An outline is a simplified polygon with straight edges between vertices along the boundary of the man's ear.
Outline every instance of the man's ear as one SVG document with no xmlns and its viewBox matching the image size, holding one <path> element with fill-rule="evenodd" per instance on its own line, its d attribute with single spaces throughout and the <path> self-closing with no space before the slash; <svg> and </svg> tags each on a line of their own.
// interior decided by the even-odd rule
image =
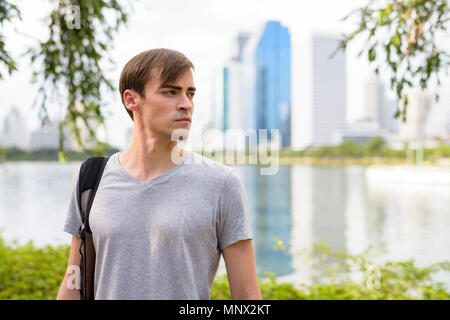
<svg viewBox="0 0 450 320">
<path fill-rule="evenodd" d="M 123 100 L 126 108 L 131 111 L 137 111 L 138 101 L 138 95 L 135 91 L 128 89 L 124 91 L 123 96 Z"/>
</svg>

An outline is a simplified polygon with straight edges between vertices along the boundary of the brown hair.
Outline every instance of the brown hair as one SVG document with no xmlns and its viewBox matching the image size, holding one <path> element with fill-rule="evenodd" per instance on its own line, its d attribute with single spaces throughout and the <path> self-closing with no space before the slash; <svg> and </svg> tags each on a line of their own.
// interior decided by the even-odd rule
<svg viewBox="0 0 450 320">
<path fill-rule="evenodd" d="M 144 88 L 146 83 L 151 80 L 151 72 L 153 69 L 160 68 L 160 76 L 162 81 L 162 85 L 166 85 L 175 81 L 181 74 L 190 69 L 194 70 L 193 63 L 182 53 L 172 49 L 159 48 L 142 52 L 131 59 L 123 68 L 120 78 L 119 89 L 122 101 L 126 110 L 133 121 L 133 113 L 125 107 L 123 96 L 125 90 L 130 89 L 135 91 L 144 98 Z"/>
</svg>

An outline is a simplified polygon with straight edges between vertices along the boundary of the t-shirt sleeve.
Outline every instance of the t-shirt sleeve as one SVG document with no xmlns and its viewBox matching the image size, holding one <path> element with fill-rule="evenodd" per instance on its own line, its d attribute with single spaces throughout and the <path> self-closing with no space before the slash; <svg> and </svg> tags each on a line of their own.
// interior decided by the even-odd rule
<svg viewBox="0 0 450 320">
<path fill-rule="evenodd" d="M 253 236 L 250 225 L 250 217 L 247 198 L 243 184 L 240 178 L 233 168 L 225 181 L 220 195 L 219 204 L 218 229 L 218 244 L 221 251 L 228 246 L 242 240 L 253 239 Z"/>
<path fill-rule="evenodd" d="M 67 212 L 64 228 L 63 230 L 68 233 L 79 237 L 79 229 L 81 225 L 81 221 L 80 210 L 79 205 L 77 200 L 78 188 L 77 190 L 78 184 L 78 175 L 74 182 Z"/>
</svg>

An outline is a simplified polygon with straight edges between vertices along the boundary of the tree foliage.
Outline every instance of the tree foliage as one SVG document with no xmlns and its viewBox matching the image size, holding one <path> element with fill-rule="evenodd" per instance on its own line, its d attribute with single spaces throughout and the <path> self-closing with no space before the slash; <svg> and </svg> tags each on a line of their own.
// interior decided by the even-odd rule
<svg viewBox="0 0 450 320">
<path fill-rule="evenodd" d="M 102 90 L 114 90 L 114 86 L 105 76 L 105 58 L 112 47 L 113 37 L 121 25 L 127 23 L 127 15 L 119 1 L 87 0 L 61 0 L 54 3 L 55 7 L 47 19 L 49 34 L 48 39 L 39 43 L 36 48 L 29 49 L 27 53 L 30 57 L 33 70 L 33 79 L 40 85 L 36 104 L 40 100 L 40 118 L 44 124 L 48 119 L 46 103 L 50 97 L 58 100 L 63 108 L 67 109 L 66 117 L 60 124 L 59 129 L 60 137 L 59 142 L 60 160 L 64 160 L 65 154 L 63 147 L 63 129 L 67 124 L 83 151 L 88 149 L 81 134 L 83 126 L 89 133 L 89 139 L 95 143 L 95 147 L 91 150 L 96 154 L 103 154 L 107 145 L 98 139 L 94 127 L 105 124 L 101 108 Z M 109 64 L 114 62 L 109 58 Z"/>
<path fill-rule="evenodd" d="M 121 25 L 126 24 L 128 15 L 118 0 L 105 1 L 101 0 L 51 0 L 54 7 L 46 19 L 50 36 L 45 40 L 39 40 L 35 47 L 28 49 L 26 53 L 30 58 L 34 82 L 39 84 L 39 91 L 33 106 L 40 102 L 39 117 L 43 126 L 49 119 L 46 103 L 53 98 L 67 111 L 66 116 L 59 126 L 59 160 L 65 160 L 63 128 L 68 126 L 82 150 L 96 154 L 104 154 L 108 145 L 98 139 L 95 129 L 104 124 L 104 117 L 101 111 L 101 102 L 104 90 L 111 91 L 115 89 L 111 82 L 106 77 L 104 71 L 107 66 L 105 60 L 108 56 L 108 51 L 112 48 L 113 38 Z M 21 17 L 18 6 L 7 0 L 0 0 L 0 27 L 4 26 L 5 22 Z M 5 65 L 9 74 L 17 69 L 15 61 L 6 49 L 4 37 L 0 31 L 0 65 Z M 82 135 L 83 128 L 89 132 L 87 137 Z M 85 140 L 93 142 L 88 147 Z M 2 79 L 2 74 L 0 69 L 0 79 Z M 112 60 L 108 59 L 111 65 Z"/>
<path fill-rule="evenodd" d="M 0 28 L 3 28 L 6 22 L 10 22 L 16 18 L 22 19 L 19 8 L 15 5 L 6 0 L 0 0 Z M 0 30 L 0 63 L 6 67 L 8 73 L 10 74 L 17 69 L 15 60 L 11 57 L 10 53 L 6 50 L 6 46 L 4 36 Z M 0 79 L 4 78 L 3 77 L 1 70 L 0 71 Z"/>
<path fill-rule="evenodd" d="M 365 43 L 358 56 L 365 54 L 370 64 L 374 65 L 377 75 L 382 67 L 386 67 L 389 73 L 391 89 L 396 93 L 398 99 L 402 102 L 395 116 L 401 116 L 405 122 L 408 98 L 405 92 L 407 88 L 419 87 L 425 89 L 429 87 L 431 81 L 435 81 L 439 86 L 440 82 L 440 72 L 447 69 L 450 64 L 450 54 L 439 46 L 443 43 L 438 43 L 439 36 L 445 35 L 450 18 L 450 9 L 447 0 L 399 0 L 377 1 L 372 0 L 366 5 L 353 11 L 342 19 L 345 20 L 357 14 L 359 23 L 357 28 L 352 32 L 344 35 L 338 47 L 332 56 L 340 50 L 345 50 L 352 41 L 358 36 L 364 37 Z"/>
</svg>

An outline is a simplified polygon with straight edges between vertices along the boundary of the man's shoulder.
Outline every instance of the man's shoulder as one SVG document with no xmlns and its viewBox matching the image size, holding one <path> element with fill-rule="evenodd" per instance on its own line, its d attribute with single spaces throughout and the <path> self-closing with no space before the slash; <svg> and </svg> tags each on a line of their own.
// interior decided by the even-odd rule
<svg viewBox="0 0 450 320">
<path fill-rule="evenodd" d="M 189 165 L 192 170 L 197 174 L 201 176 L 205 176 L 214 177 L 220 180 L 224 179 L 233 171 L 232 167 L 225 165 L 215 160 L 206 157 L 198 153 L 190 151 L 191 156 L 186 159 L 185 164 Z"/>
</svg>

